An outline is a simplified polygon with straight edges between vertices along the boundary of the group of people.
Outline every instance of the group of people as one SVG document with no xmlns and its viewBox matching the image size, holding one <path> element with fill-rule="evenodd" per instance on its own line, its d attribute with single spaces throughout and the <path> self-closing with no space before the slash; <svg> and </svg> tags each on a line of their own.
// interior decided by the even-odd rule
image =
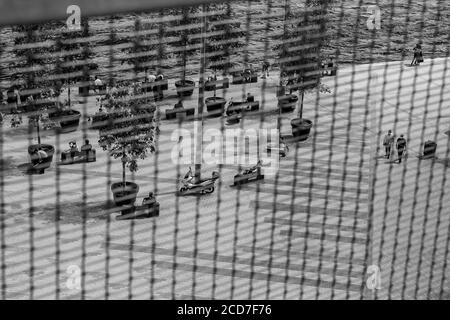
<svg viewBox="0 0 450 320">
<path fill-rule="evenodd" d="M 71 158 L 75 158 L 75 157 L 79 151 L 78 148 L 76 141 L 70 141 L 69 144 L 69 148 L 66 152 L 70 152 Z M 85 141 L 85 143 L 82 147 L 81 145 L 81 153 L 85 155 L 91 150 L 92 150 L 92 146 L 87 138 Z"/>
<path fill-rule="evenodd" d="M 392 156 L 394 144 L 398 154 L 398 160 L 397 158 L 398 163 L 402 163 L 402 158 L 406 155 L 407 143 L 406 139 L 405 139 L 403 134 L 401 134 L 399 138 L 395 141 L 395 137 L 391 130 L 389 130 L 387 134 L 385 136 L 383 140 L 383 145 L 385 148 L 385 155 L 384 157 L 389 160 Z"/>
</svg>

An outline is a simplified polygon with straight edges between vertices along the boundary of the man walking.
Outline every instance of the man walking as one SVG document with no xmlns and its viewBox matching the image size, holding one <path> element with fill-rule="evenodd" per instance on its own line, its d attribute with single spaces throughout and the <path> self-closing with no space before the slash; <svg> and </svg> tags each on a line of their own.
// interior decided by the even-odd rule
<svg viewBox="0 0 450 320">
<path fill-rule="evenodd" d="M 389 159 L 390 157 L 392 146 L 394 142 L 394 137 L 392 133 L 392 130 L 389 130 L 387 134 L 385 136 L 383 141 L 383 145 L 385 148 L 385 158 Z"/>
<path fill-rule="evenodd" d="M 398 156 L 398 162 L 400 163 L 402 162 L 402 158 L 404 153 L 406 149 L 406 139 L 405 139 L 403 134 L 397 139 L 396 148 L 397 146 Z"/>
</svg>

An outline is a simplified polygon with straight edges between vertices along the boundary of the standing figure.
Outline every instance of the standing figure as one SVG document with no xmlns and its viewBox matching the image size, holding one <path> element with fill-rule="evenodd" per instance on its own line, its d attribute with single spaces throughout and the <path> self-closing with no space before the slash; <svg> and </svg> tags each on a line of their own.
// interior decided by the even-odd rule
<svg viewBox="0 0 450 320">
<path fill-rule="evenodd" d="M 424 61 L 423 58 L 423 54 L 422 49 L 420 44 L 416 44 L 416 45 L 413 49 L 413 59 L 411 63 L 411 66 L 418 65 L 422 62 Z"/>
<path fill-rule="evenodd" d="M 391 151 L 394 141 L 394 137 L 392 133 L 392 130 L 389 130 L 387 134 L 385 136 L 383 141 L 383 145 L 385 148 L 385 158 L 389 159 L 390 157 Z"/>
<path fill-rule="evenodd" d="M 404 153 L 406 149 L 406 139 L 405 139 L 403 134 L 401 134 L 399 138 L 397 140 L 396 145 L 398 153 L 398 162 L 400 163 L 402 162 L 402 158 Z"/>
<path fill-rule="evenodd" d="M 162 82 L 164 78 L 164 77 L 161 72 L 158 72 L 158 75 L 156 77 L 156 81 L 158 82 L 157 89 L 157 100 L 162 101 L 163 99 L 163 86 Z"/>
<path fill-rule="evenodd" d="M 263 72 L 262 78 L 265 79 L 267 77 L 269 77 L 269 69 L 270 65 L 268 61 L 264 61 L 262 65 L 262 74 Z"/>
</svg>

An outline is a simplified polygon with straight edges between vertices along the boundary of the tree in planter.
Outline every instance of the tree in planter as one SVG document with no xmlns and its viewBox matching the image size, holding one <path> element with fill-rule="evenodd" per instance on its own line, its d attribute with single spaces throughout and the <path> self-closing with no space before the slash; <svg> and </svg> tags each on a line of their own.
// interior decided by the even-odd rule
<svg viewBox="0 0 450 320">
<path fill-rule="evenodd" d="M 312 124 L 311 120 L 303 119 L 303 104 L 305 92 L 309 92 L 317 90 L 320 92 L 330 92 L 328 88 L 321 83 L 321 73 L 320 66 L 322 59 L 322 55 L 321 50 L 325 41 L 325 30 L 324 30 L 327 8 L 330 0 L 306 0 L 305 5 L 305 10 L 303 12 L 294 14 L 291 12 L 288 0 L 285 0 L 285 19 L 283 27 L 283 34 L 281 38 L 281 43 L 276 45 L 275 49 L 279 52 L 278 56 L 280 67 L 280 87 L 284 88 L 282 80 L 286 79 L 291 92 L 299 90 L 301 95 L 298 118 L 291 121 L 294 135 L 299 135 L 302 139 L 307 138 Z M 292 25 L 288 22 L 295 17 L 299 17 Z M 307 31 L 312 28 L 317 31 Z M 282 97 L 285 101 L 291 99 Z"/>
<path fill-rule="evenodd" d="M 121 159 L 122 163 L 122 181 L 119 183 L 113 183 L 111 186 L 115 201 L 117 205 L 132 205 L 136 198 L 137 193 L 139 189 L 137 185 L 131 182 L 126 182 L 126 166 L 132 172 L 136 172 L 138 168 L 137 160 L 144 159 L 151 153 L 155 153 L 155 140 L 158 133 L 158 129 L 156 111 L 156 106 L 146 106 L 146 99 L 141 96 L 136 95 L 132 88 L 126 97 L 109 96 L 102 101 L 102 106 L 105 110 L 107 115 L 106 124 L 99 132 L 100 137 L 99 142 L 101 147 L 109 152 L 109 155 L 116 159 Z"/>
<path fill-rule="evenodd" d="M 81 116 L 79 111 L 71 109 L 71 89 L 72 85 L 81 81 L 89 81 L 89 72 L 98 68 L 97 64 L 90 61 L 94 56 L 94 54 L 90 47 L 88 39 L 90 36 L 88 19 L 83 17 L 80 31 L 67 30 L 63 25 L 59 28 L 60 32 L 56 37 L 52 53 L 55 57 L 54 69 L 53 72 L 56 77 L 53 83 L 54 91 L 58 93 L 57 99 L 56 108 L 50 115 L 51 118 L 59 122 L 62 132 L 68 132 L 77 130 Z M 67 87 L 67 100 L 62 103 L 59 102 L 59 94 L 63 85 Z M 79 92 L 84 95 L 88 92 L 88 86 L 82 86 Z"/>
<path fill-rule="evenodd" d="M 71 85 L 81 81 L 89 81 L 88 75 L 90 71 L 98 69 L 98 64 L 88 61 L 94 57 L 95 53 L 91 50 L 90 45 L 87 39 L 90 37 L 88 18 L 83 18 L 81 22 L 81 30 L 68 30 L 63 26 L 59 27 L 61 31 L 55 40 L 54 52 L 52 53 L 56 56 L 57 60 L 55 64 L 55 73 L 65 76 L 64 83 L 67 87 L 68 91 L 68 102 L 70 108 L 71 102 Z M 55 81 L 60 81 L 59 79 Z"/>
<path fill-rule="evenodd" d="M 218 71 L 221 70 L 224 77 L 232 67 L 231 56 L 238 48 L 245 46 L 245 44 L 241 39 L 246 33 L 240 29 L 240 23 L 226 21 L 232 17 L 231 3 L 227 3 L 225 4 L 215 4 L 207 6 L 207 11 L 219 12 L 213 15 L 207 17 L 209 35 L 206 38 L 206 57 L 207 67 L 213 70 L 215 79 Z M 214 98 L 216 95 L 216 90 L 214 86 Z"/>
<path fill-rule="evenodd" d="M 25 88 L 21 93 L 21 102 L 18 108 L 20 112 L 25 112 L 29 120 L 30 127 L 36 127 L 37 137 L 37 144 L 29 145 L 28 152 L 31 156 L 34 150 L 44 150 L 47 154 L 46 158 L 40 159 L 38 169 L 42 174 L 44 169 L 49 167 L 54 153 L 54 146 L 41 143 L 40 124 L 44 114 L 53 104 L 54 91 L 49 89 L 51 82 L 44 76 L 47 71 L 48 65 L 51 61 L 51 55 L 48 54 L 47 49 L 44 45 L 33 45 L 52 39 L 53 34 L 44 30 L 45 25 L 26 25 L 24 26 L 15 26 L 14 31 L 18 33 L 14 40 L 15 46 L 13 50 L 17 57 L 15 66 L 21 70 L 15 74 Z M 20 121 L 12 121 L 11 125 L 14 127 L 20 124 Z"/>
<path fill-rule="evenodd" d="M 158 50 L 159 46 L 157 41 L 157 37 L 151 32 L 151 28 L 143 28 L 142 23 L 140 19 L 136 19 L 134 29 L 136 33 L 133 39 L 130 47 L 123 49 L 126 56 L 122 61 L 122 63 L 126 61 L 133 65 L 133 69 L 136 74 L 143 71 L 147 71 L 149 62 L 155 59 L 158 57 Z"/>
<path fill-rule="evenodd" d="M 175 83 L 180 90 L 178 91 L 181 96 L 189 96 L 193 94 L 194 82 L 186 79 L 186 74 L 187 62 L 190 56 L 192 56 L 196 54 L 198 50 L 195 46 L 199 44 L 201 39 L 194 36 L 202 31 L 200 26 L 201 22 L 201 18 L 196 16 L 199 11 L 199 7 L 183 7 L 180 9 L 169 10 L 172 15 L 181 15 L 181 18 L 171 22 L 170 28 L 171 30 L 166 34 L 176 40 L 171 43 L 177 48 L 175 55 L 181 59 L 182 71 L 182 75 L 181 80 Z"/>
</svg>

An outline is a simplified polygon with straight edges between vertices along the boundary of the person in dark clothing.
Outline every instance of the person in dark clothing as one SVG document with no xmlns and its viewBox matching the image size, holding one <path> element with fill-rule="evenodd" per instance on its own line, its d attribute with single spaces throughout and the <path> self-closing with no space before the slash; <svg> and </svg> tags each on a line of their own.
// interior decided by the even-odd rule
<svg viewBox="0 0 450 320">
<path fill-rule="evenodd" d="M 174 106 L 175 109 L 182 108 L 183 108 L 183 104 L 181 98 Z"/>
<path fill-rule="evenodd" d="M 269 62 L 265 61 L 264 61 L 262 65 L 262 74 L 263 72 L 262 78 L 264 79 L 269 76 L 269 69 L 270 65 Z"/>
<path fill-rule="evenodd" d="M 91 150 L 92 150 L 92 145 L 90 144 L 88 138 L 87 140 L 86 138 L 85 143 L 82 147 L 81 145 L 81 151 L 87 152 Z"/>
<path fill-rule="evenodd" d="M 156 202 L 155 196 L 154 196 L 153 192 L 149 192 L 148 197 L 145 197 L 142 202 L 143 207 L 145 205 L 146 205 L 150 207 L 154 205 Z"/>
<path fill-rule="evenodd" d="M 406 149 L 406 138 L 405 140 L 403 133 L 397 140 L 396 145 L 398 153 L 398 162 L 400 163 L 402 162 L 402 158 L 404 153 Z"/>
<path fill-rule="evenodd" d="M 163 87 L 162 83 L 164 76 L 160 73 L 159 72 L 156 78 L 156 82 L 158 83 L 156 87 L 157 87 L 156 92 L 157 90 L 157 100 L 162 101 L 164 97 L 163 96 Z"/>
<path fill-rule="evenodd" d="M 389 130 L 387 135 L 385 136 L 383 141 L 383 145 L 385 148 L 385 156 L 388 160 L 389 159 L 391 152 L 392 146 L 394 141 L 394 137 L 392 133 L 392 130 Z"/>
<path fill-rule="evenodd" d="M 416 44 L 416 45 L 413 49 L 413 59 L 411 63 L 411 66 L 418 65 L 422 62 L 423 62 L 423 54 L 422 49 L 420 44 Z"/>
</svg>

